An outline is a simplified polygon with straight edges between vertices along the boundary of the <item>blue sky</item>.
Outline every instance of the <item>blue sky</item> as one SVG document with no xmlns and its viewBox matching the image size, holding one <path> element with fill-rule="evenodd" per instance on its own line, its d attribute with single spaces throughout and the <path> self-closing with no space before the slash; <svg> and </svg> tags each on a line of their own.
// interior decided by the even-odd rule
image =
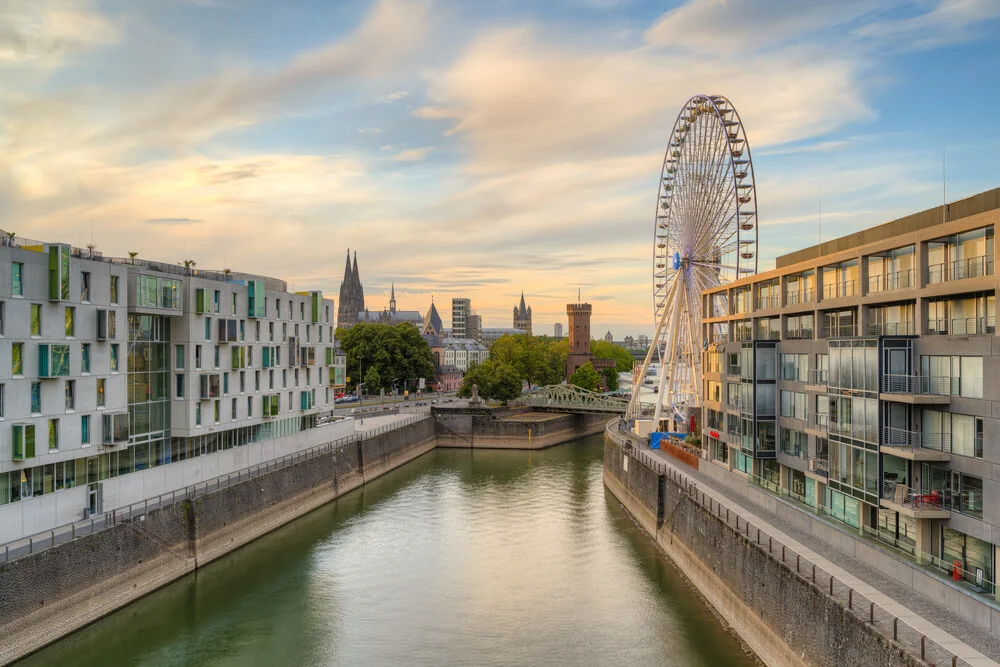
<svg viewBox="0 0 1000 667">
<path fill-rule="evenodd" d="M 1000 3 L 989 0 L 864 1 L 716 0 L 658 3 L 635 0 L 292 2 L 245 0 L 7 0 L 0 4 L 0 226 L 31 238 L 95 244 L 107 254 L 196 261 L 200 267 L 258 271 L 336 295 L 346 249 L 357 250 L 370 308 L 383 307 L 394 279 L 400 306 L 424 311 L 433 295 L 446 317 L 451 296 L 469 296 L 488 326 L 510 326 L 510 313 L 523 287 L 540 332 L 549 332 L 579 288 L 595 308 L 594 327 L 620 336 L 651 331 L 651 220 L 659 168 L 668 133 L 684 100 L 697 92 L 729 96 L 744 120 L 755 163 L 763 270 L 778 254 L 817 242 L 819 207 L 823 209 L 823 238 L 838 236 L 941 203 L 941 152 L 946 153 L 949 200 L 1000 185 L 997 74 L 1000 69 Z"/>
</svg>

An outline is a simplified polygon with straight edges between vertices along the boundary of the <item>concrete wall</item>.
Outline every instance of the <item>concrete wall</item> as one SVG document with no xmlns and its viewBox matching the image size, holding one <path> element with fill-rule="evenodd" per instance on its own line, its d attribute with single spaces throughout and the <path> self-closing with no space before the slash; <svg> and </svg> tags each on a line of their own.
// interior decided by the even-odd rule
<svg viewBox="0 0 1000 667">
<path fill-rule="evenodd" d="M 438 447 L 512 449 L 539 449 L 562 443 L 579 437 L 602 432 L 609 416 L 605 414 L 567 414 L 555 412 L 532 412 L 529 408 L 513 409 L 473 408 L 433 408 L 432 413 L 435 419 L 437 443 Z"/>
<path fill-rule="evenodd" d="M 344 445 L 287 467 L 121 522 L 107 530 L 53 547 L 0 566 L 0 634 L 11 639 L 0 644 L 0 664 L 6 664 L 74 631 L 392 469 L 434 448 L 434 421 L 425 419 L 395 430 Z"/>
<path fill-rule="evenodd" d="M 906 666 L 923 664 L 877 632 L 816 585 L 787 566 L 692 500 L 680 486 L 609 440 L 605 443 L 604 483 L 745 642 L 766 665 L 831 665 Z"/>
</svg>

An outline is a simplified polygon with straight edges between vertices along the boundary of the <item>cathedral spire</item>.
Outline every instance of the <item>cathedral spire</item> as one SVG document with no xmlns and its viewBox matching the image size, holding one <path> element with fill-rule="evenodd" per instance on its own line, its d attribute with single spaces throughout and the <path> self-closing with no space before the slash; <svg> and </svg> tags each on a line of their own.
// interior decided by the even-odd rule
<svg viewBox="0 0 1000 667">
<path fill-rule="evenodd" d="M 349 283 L 351 279 L 351 270 L 350 251 L 348 248 L 344 277 L 342 282 L 345 284 Z"/>
<path fill-rule="evenodd" d="M 396 312 L 396 300 L 394 290 L 394 280 L 392 283 L 390 302 L 389 306 L 389 310 L 392 314 Z"/>
</svg>

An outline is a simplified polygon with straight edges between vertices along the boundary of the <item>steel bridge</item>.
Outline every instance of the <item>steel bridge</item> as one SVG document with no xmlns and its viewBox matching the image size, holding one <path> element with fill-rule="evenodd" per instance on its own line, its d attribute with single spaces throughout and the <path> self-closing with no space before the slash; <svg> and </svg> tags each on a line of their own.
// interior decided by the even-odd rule
<svg viewBox="0 0 1000 667">
<path fill-rule="evenodd" d="M 560 384 L 541 387 L 512 401 L 512 405 L 555 410 L 566 412 L 593 413 L 624 414 L 629 404 L 629 398 L 610 396 L 595 392 L 573 385 Z M 654 404 L 642 404 L 642 412 L 652 414 L 654 410 Z"/>
</svg>

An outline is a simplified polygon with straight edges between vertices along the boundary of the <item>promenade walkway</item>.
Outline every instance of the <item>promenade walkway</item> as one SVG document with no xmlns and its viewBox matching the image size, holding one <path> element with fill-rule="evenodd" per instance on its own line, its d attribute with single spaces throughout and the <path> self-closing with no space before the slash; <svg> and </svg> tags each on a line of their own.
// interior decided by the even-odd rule
<svg viewBox="0 0 1000 667">
<path fill-rule="evenodd" d="M 964 662 L 975 667 L 997 666 L 1000 659 L 1000 638 L 960 618 L 934 601 L 919 594 L 825 542 L 803 531 L 752 500 L 729 489 L 720 488 L 710 477 L 689 467 L 659 450 L 644 449 L 645 453 L 694 480 L 705 494 L 730 507 L 740 507 L 743 518 L 760 527 L 870 600 L 898 617 L 938 644 L 955 654 Z"/>
</svg>

